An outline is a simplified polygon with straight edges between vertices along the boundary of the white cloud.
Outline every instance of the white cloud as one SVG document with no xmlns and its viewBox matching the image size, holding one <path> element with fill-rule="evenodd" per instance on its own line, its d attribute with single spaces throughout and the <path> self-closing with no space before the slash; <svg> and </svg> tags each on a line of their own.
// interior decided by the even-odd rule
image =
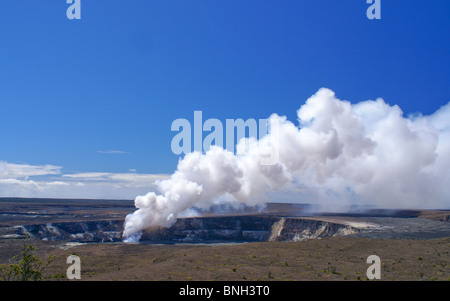
<svg viewBox="0 0 450 301">
<path fill-rule="evenodd" d="M 99 152 L 97 153 L 106 154 L 111 154 L 116 155 L 125 154 L 129 154 L 129 152 L 127 152 L 119 150 L 100 150 L 96 152 Z"/>
<path fill-rule="evenodd" d="M 162 174 L 115 173 L 97 172 L 89 172 L 70 174 L 65 174 L 61 173 L 62 167 L 51 165 L 40 165 L 14 164 L 0 161 L 0 197 L 39 197 L 62 198 L 99 198 L 122 199 L 133 199 L 136 195 L 141 194 L 149 189 L 155 189 L 154 181 L 167 178 L 169 176 Z"/>
<path fill-rule="evenodd" d="M 160 174 L 148 174 L 126 173 L 113 173 L 91 172 L 85 172 L 87 173 L 66 174 L 61 176 L 62 178 L 80 181 L 87 181 L 91 182 L 95 181 L 100 182 L 110 182 L 139 183 L 151 183 L 155 181 L 168 178 L 168 175 Z"/>
<path fill-rule="evenodd" d="M 61 167 L 52 165 L 38 165 L 18 164 L 8 163 L 0 160 L 0 179 L 8 179 L 12 178 L 16 179 L 19 178 L 23 178 L 31 176 L 36 176 L 51 175 L 60 174 L 61 170 Z"/>
<path fill-rule="evenodd" d="M 102 179 L 108 175 L 109 175 L 109 173 L 99 172 L 88 172 L 84 173 L 68 174 L 63 175 L 61 176 L 65 178 L 82 179 L 98 180 Z"/>
</svg>

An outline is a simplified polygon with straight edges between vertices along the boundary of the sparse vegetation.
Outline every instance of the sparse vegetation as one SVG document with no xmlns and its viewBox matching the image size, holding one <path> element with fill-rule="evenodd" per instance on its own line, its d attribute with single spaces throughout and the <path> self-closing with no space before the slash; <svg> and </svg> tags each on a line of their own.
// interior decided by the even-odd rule
<svg viewBox="0 0 450 301">
<path fill-rule="evenodd" d="M 54 242 L 33 241 L 39 248 L 39 254 L 45 258 L 55 254 L 55 259 L 45 272 L 56 276 L 41 278 L 51 280 L 63 278 L 67 268 L 66 257 L 75 252 L 81 259 L 82 263 L 82 280 L 112 280 L 116 279 L 127 280 L 208 280 L 227 281 L 231 280 L 268 281 L 293 280 L 367 280 L 366 271 L 369 265 L 365 261 L 374 252 L 381 257 L 381 280 L 433 280 L 442 281 L 450 278 L 450 259 L 447 252 L 450 248 L 450 237 L 432 240 L 400 240 L 345 238 L 331 238 L 319 240 L 312 240 L 300 242 L 273 242 L 221 245 L 189 245 L 113 244 L 90 244 L 77 246 L 70 250 L 54 248 Z M 0 263 L 8 263 L 8 258 L 3 251 L 16 244 L 16 250 L 20 250 L 19 240 L 0 240 Z M 427 254 L 431 244 L 436 250 Z"/>
<path fill-rule="evenodd" d="M 35 254 L 36 247 L 30 245 L 24 245 L 22 249 L 21 254 L 13 257 L 12 263 L 8 264 L 4 264 L 0 265 L 0 280 L 5 281 L 33 281 L 44 280 L 43 272 L 52 261 L 53 261 L 54 257 L 50 256 L 45 262 L 41 260 L 39 256 Z M 53 276 L 49 276 L 46 278 L 61 278 L 61 274 L 57 274 Z"/>
</svg>

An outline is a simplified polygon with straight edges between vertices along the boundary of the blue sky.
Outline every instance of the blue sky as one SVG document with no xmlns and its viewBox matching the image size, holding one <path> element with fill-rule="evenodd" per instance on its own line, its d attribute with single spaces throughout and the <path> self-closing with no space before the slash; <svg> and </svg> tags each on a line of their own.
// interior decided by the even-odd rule
<svg viewBox="0 0 450 301">
<path fill-rule="evenodd" d="M 81 20 L 68 20 L 65 13 L 69 5 L 64 0 L 2 1 L 0 9 L 0 160 L 6 164 L 40 167 L 47 165 L 58 167 L 52 174 L 75 174 L 100 172 L 108 175 L 135 172 L 141 174 L 170 174 L 175 169 L 179 157 L 171 152 L 170 144 L 175 133 L 170 130 L 171 122 L 178 118 L 193 119 L 193 110 L 202 110 L 204 119 L 267 118 L 273 111 L 295 122 L 297 109 L 322 86 L 332 89 L 339 98 L 355 102 L 382 97 L 388 104 L 398 104 L 406 114 L 430 114 L 450 101 L 450 21 L 450 2 L 445 0 L 421 1 L 381 0 L 381 20 L 370 20 L 365 16 L 368 5 L 365 0 L 215 1 L 81 0 Z M 12 194 L 23 195 L 18 189 Z M 26 172 L 16 175 L 26 178 Z"/>
</svg>

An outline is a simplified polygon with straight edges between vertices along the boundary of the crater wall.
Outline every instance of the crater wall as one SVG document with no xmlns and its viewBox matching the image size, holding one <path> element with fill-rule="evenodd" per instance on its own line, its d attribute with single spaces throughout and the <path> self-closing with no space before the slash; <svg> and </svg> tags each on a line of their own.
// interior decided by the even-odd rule
<svg viewBox="0 0 450 301">
<path fill-rule="evenodd" d="M 156 227 L 145 230 L 142 234 L 141 242 L 166 243 L 198 243 L 221 242 L 248 242 L 271 241 L 299 241 L 307 239 L 348 235 L 356 232 L 359 230 L 348 225 L 320 220 L 297 218 L 253 216 L 228 216 L 224 217 L 214 217 L 180 218 L 171 228 Z M 60 240 L 78 242 L 117 242 L 122 240 L 123 220 L 114 220 L 112 221 L 99 221 L 52 223 L 33 225 L 16 226 L 12 228 L 16 237 L 23 237 L 28 236 L 40 239 L 54 241 Z"/>
</svg>

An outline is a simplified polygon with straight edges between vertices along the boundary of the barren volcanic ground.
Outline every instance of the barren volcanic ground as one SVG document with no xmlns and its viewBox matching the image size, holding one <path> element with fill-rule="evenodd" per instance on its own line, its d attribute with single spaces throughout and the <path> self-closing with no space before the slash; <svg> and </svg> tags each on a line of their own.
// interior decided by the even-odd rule
<svg viewBox="0 0 450 301">
<path fill-rule="evenodd" d="M 371 255 L 377 255 L 381 258 L 382 280 L 450 280 L 450 211 L 440 210 L 390 210 L 376 209 L 346 213 L 313 213 L 308 205 L 270 203 L 263 209 L 245 209 L 216 212 L 203 212 L 199 217 L 181 218 L 169 229 L 157 228 L 145 230 L 140 243 L 126 244 L 121 241 L 123 221 L 126 215 L 134 211 L 133 201 L 109 200 L 4 199 L 0 199 L 0 264 L 9 262 L 12 257 L 19 254 L 23 244 L 31 244 L 38 248 L 37 252 L 43 258 L 54 255 L 55 259 L 45 272 L 63 280 L 68 266 L 65 259 L 74 253 L 80 257 L 82 264 L 82 280 L 365 280 L 367 267 L 366 258 Z"/>
</svg>

